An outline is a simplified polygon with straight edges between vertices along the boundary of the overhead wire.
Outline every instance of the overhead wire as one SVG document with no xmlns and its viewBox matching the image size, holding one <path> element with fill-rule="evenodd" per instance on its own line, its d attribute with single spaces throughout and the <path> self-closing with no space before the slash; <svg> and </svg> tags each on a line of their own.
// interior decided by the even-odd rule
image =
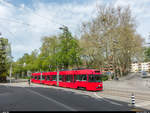
<svg viewBox="0 0 150 113">
<path fill-rule="evenodd" d="M 15 36 L 12 32 L 7 29 L 1 24 L 0 25 L 0 26 L 4 28 L 6 32 L 7 31 L 9 34 L 13 35 L 14 38 Z"/>
<path fill-rule="evenodd" d="M 18 21 L 6 18 L 4 18 L 0 17 L 0 20 L 3 20 L 15 23 L 23 24 L 27 26 L 34 27 L 35 27 L 35 26 L 22 22 L 18 22 Z M 19 21 L 20 21 L 20 20 L 19 19 Z"/>
<path fill-rule="evenodd" d="M 33 12 L 33 14 L 48 21 L 49 23 L 54 23 L 61 26 L 63 26 L 63 24 L 56 23 L 55 21 L 51 20 L 50 18 L 44 16 L 42 16 L 34 12 Z M 24 24 L 24 25 L 31 26 L 33 25 L 27 24 L 28 23 L 16 22 L 16 23 L 21 23 L 21 24 Z M 16 6 L 14 4 L 13 7 L 15 7 L 15 8 L 20 8 Z M 11 7 L 9 5 L 6 6 Z M 9 20 L 9 19 L 5 19 L 5 20 Z M 10 2 L 6 1 L 11 4 Z M 3 18 L 0 18 L 0 19 L 3 19 L 4 20 Z M 16 19 L 16 20 L 19 20 L 19 19 Z M 33 26 L 34 28 L 35 26 Z M 10 20 L 11 21 L 11 20 Z"/>
</svg>

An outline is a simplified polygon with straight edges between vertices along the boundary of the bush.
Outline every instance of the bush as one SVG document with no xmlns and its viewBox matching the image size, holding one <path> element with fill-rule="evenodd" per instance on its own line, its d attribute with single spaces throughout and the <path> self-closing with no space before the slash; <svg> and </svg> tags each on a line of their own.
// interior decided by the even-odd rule
<svg viewBox="0 0 150 113">
<path fill-rule="evenodd" d="M 114 77 L 116 76 L 112 75 L 112 79 L 114 79 Z"/>
<path fill-rule="evenodd" d="M 1 76 L 0 78 L 0 82 L 7 82 L 6 77 L 7 76 Z"/>
<path fill-rule="evenodd" d="M 30 79 L 32 77 L 23 76 L 25 77 L 21 77 L 19 78 L 26 79 Z"/>
<path fill-rule="evenodd" d="M 102 81 L 104 81 L 108 80 L 108 75 L 104 75 L 102 78 Z"/>
</svg>

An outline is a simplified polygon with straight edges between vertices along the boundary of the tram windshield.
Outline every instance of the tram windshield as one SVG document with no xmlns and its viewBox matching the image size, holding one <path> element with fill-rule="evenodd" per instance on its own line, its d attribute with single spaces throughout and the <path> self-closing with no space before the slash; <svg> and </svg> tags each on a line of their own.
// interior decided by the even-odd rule
<svg viewBox="0 0 150 113">
<path fill-rule="evenodd" d="M 89 82 L 101 82 L 102 80 L 101 75 L 89 75 Z"/>
</svg>

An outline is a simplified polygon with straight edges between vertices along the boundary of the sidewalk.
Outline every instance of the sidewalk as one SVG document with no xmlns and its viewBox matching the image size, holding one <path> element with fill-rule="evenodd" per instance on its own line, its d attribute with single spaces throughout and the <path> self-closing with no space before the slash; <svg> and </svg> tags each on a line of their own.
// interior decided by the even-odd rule
<svg viewBox="0 0 150 113">
<path fill-rule="evenodd" d="M 125 81 L 127 80 L 123 81 L 122 80 L 118 81 L 107 81 L 103 82 L 104 90 L 102 92 L 98 92 L 98 96 L 99 94 L 100 96 L 105 98 L 112 99 L 119 101 L 123 101 L 129 103 L 129 107 L 130 106 L 132 102 L 131 95 L 130 93 L 134 92 L 133 93 L 135 94 L 135 106 L 137 107 L 141 107 L 145 109 L 149 109 L 150 111 L 150 98 L 148 98 L 148 95 L 150 95 L 150 89 L 145 86 L 145 80 L 141 81 L 140 82 L 140 78 L 139 80 L 134 79 L 131 81 Z M 139 95 L 140 94 L 145 94 L 146 96 L 147 97 L 140 95 L 143 97 L 141 98 L 136 97 L 136 95 Z M 145 99 L 143 100 L 144 97 L 147 98 L 147 100 Z"/>
</svg>

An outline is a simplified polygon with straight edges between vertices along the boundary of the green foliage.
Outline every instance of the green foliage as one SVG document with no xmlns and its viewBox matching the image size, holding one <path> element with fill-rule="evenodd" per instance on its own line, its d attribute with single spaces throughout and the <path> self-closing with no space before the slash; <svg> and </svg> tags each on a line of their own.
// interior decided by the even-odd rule
<svg viewBox="0 0 150 113">
<path fill-rule="evenodd" d="M 108 75 L 106 75 L 102 77 L 102 81 L 104 81 L 108 80 Z"/>
<path fill-rule="evenodd" d="M 37 50 L 34 51 L 30 54 L 25 53 L 22 57 L 15 62 L 13 64 L 13 75 L 17 74 L 22 75 L 22 71 L 23 72 L 27 75 L 27 71 L 35 72 L 42 71 L 53 71 L 58 69 L 67 68 L 65 69 L 71 68 L 76 66 L 77 68 L 82 63 L 80 57 L 81 51 L 80 53 L 81 49 L 79 46 L 79 40 L 78 40 L 74 37 L 72 35 L 66 27 L 63 27 L 63 33 L 58 36 L 43 37 L 42 40 L 42 45 L 40 48 L 40 54 L 38 54 Z M 24 66 L 23 64 L 25 63 L 26 65 Z"/>
<path fill-rule="evenodd" d="M 144 55 L 144 61 L 147 61 L 145 62 L 150 61 L 150 47 L 147 48 L 146 47 L 144 53 L 145 57 Z"/>
<path fill-rule="evenodd" d="M 26 53 L 24 54 L 22 58 L 18 59 L 17 61 L 12 63 L 13 76 L 17 75 L 15 74 L 22 76 L 23 71 L 24 72 L 24 76 L 25 74 L 26 76 L 28 71 L 34 72 L 38 70 L 38 68 L 37 63 L 38 65 L 37 60 L 38 62 L 37 57 L 38 53 L 37 50 L 33 50 L 35 51 L 32 51 L 31 55 L 30 55 Z"/>
<path fill-rule="evenodd" d="M 71 33 L 68 28 L 69 27 L 63 26 L 61 27 L 62 33 L 56 36 L 50 36 L 42 38 L 42 46 L 40 47 L 40 51 L 38 54 L 37 49 L 30 54 L 24 54 L 22 58 L 18 59 L 17 61 L 13 63 L 14 69 L 13 73 L 16 74 L 16 73 L 21 74 L 23 71 L 25 74 L 30 70 L 31 72 L 44 71 L 53 71 L 59 69 L 66 68 L 64 69 L 80 67 L 84 65 L 87 68 L 95 68 L 102 69 L 110 65 L 110 66 L 117 77 L 126 75 L 129 71 L 130 65 L 133 58 L 139 59 L 142 51 L 143 38 L 136 32 L 136 25 L 135 20 L 132 15 L 129 7 L 125 8 L 117 7 L 115 8 L 111 6 L 100 6 L 98 9 L 98 15 L 93 20 L 83 24 L 82 33 L 80 39 L 73 37 Z M 145 50 L 145 60 L 150 62 L 150 49 Z M 109 76 L 105 76 L 102 80 L 107 80 Z M 26 66 L 22 65 L 26 62 Z"/>
<path fill-rule="evenodd" d="M 24 76 L 22 77 L 19 78 L 26 79 L 31 79 L 31 77 Z"/>
<path fill-rule="evenodd" d="M 10 48 L 9 47 L 8 39 L 4 38 L 0 38 L 0 77 L 6 77 L 8 75 L 8 71 L 9 67 L 8 69 L 9 64 L 8 66 L 9 60 L 8 61 L 9 54 L 10 49 L 9 51 Z"/>
<path fill-rule="evenodd" d="M 77 68 L 79 65 L 80 64 L 81 64 L 80 54 L 81 50 L 79 46 L 79 41 L 75 38 L 72 36 L 67 27 L 63 27 L 62 30 L 63 30 L 63 34 L 61 34 L 59 38 L 60 40 L 60 48 L 58 53 L 59 63 L 60 65 L 64 66 L 65 69 L 68 69 L 69 66 L 74 66 L 75 64 Z"/>
</svg>

